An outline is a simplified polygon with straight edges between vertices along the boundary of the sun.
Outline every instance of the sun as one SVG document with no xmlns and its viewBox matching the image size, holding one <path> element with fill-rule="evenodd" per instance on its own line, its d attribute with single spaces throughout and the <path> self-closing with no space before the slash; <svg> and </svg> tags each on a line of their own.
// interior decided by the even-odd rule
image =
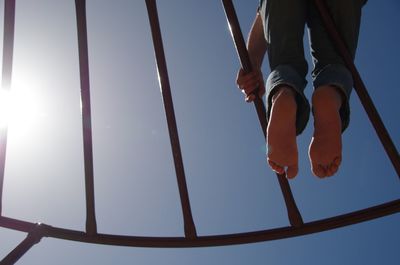
<svg viewBox="0 0 400 265">
<path fill-rule="evenodd" d="M 23 87 L 13 86 L 10 90 L 4 89 L 0 89 L 0 128 L 9 128 L 18 133 L 18 134 L 22 134 L 29 133 L 30 128 L 36 124 L 38 120 L 41 115 L 40 104 L 36 96 L 31 92 L 27 89 L 21 88 Z"/>
</svg>

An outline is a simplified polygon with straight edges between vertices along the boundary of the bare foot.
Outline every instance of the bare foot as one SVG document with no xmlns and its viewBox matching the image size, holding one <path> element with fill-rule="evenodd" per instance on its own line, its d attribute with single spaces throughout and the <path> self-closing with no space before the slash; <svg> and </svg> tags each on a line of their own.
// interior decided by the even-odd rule
<svg viewBox="0 0 400 265">
<path fill-rule="evenodd" d="M 297 108 L 294 91 L 289 87 L 283 86 L 277 89 L 279 90 L 273 95 L 272 101 L 272 105 L 270 117 L 267 129 L 267 147 L 268 151 L 267 160 L 272 169 L 279 174 L 283 174 L 286 173 L 287 178 L 294 178 L 298 172 L 298 155 L 296 139 L 296 112 Z"/>
<path fill-rule="evenodd" d="M 340 93 L 334 86 L 325 86 L 317 88 L 312 97 L 312 101 L 314 112 L 314 133 L 309 148 L 309 155 L 312 173 L 321 178 L 332 176 L 336 173 L 340 165 L 342 157 L 341 153 L 342 149 L 341 134 L 341 120 L 339 112 L 342 100 Z"/>
</svg>

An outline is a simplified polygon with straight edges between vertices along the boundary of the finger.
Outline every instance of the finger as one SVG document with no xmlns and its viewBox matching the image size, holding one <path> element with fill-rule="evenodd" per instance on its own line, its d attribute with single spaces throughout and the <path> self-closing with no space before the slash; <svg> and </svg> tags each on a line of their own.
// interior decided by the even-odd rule
<svg viewBox="0 0 400 265">
<path fill-rule="evenodd" d="M 253 102 L 255 99 L 255 95 L 253 94 L 251 94 L 245 97 L 245 101 L 249 103 L 249 102 Z"/>
<path fill-rule="evenodd" d="M 258 84 L 253 84 L 245 89 L 242 90 L 243 93 L 247 96 L 254 94 L 254 95 L 260 97 L 258 98 L 262 98 L 265 93 L 265 88 L 263 84 L 257 83 Z"/>
<path fill-rule="evenodd" d="M 254 78 L 248 79 L 247 78 L 244 82 L 243 80 L 240 85 L 241 89 L 243 89 L 250 92 L 250 91 L 252 92 L 256 89 L 260 89 L 258 88 L 262 86 L 262 89 L 265 89 L 263 84 L 263 80 L 258 79 L 260 78 L 255 77 Z"/>
<path fill-rule="evenodd" d="M 258 92 L 259 97 L 262 98 L 264 96 L 266 89 L 265 91 L 265 87 L 264 82 L 261 82 L 258 89 L 259 89 Z"/>
<path fill-rule="evenodd" d="M 240 70 L 237 76 L 237 84 L 239 87 L 241 83 L 242 84 L 249 82 L 250 80 L 254 80 L 258 79 L 257 72 L 255 72 L 245 73 L 244 71 Z"/>
<path fill-rule="evenodd" d="M 250 102 L 254 100 L 256 96 L 262 97 L 265 93 L 265 88 L 264 84 L 263 75 L 261 71 L 260 70 L 247 73 L 242 69 L 241 68 L 238 72 L 236 82 L 239 89 L 245 94 L 245 98 L 247 102 Z M 251 94 L 255 94 L 257 89 L 257 95 L 253 96 L 250 97 Z"/>
<path fill-rule="evenodd" d="M 256 86 L 252 88 L 247 90 L 243 90 L 241 91 L 245 94 L 246 102 L 250 102 L 254 101 L 256 97 L 262 98 L 265 92 L 259 92 L 260 88 L 257 86 Z"/>
<path fill-rule="evenodd" d="M 247 96 L 254 93 L 258 87 L 259 84 L 257 83 L 249 83 L 245 85 L 244 85 L 241 90 L 242 90 L 244 94 L 245 93 L 246 97 Z"/>
<path fill-rule="evenodd" d="M 240 69 L 237 74 L 237 83 L 239 83 L 243 81 L 243 80 L 247 78 L 250 73 L 243 72 L 245 71 L 242 69 Z"/>
</svg>

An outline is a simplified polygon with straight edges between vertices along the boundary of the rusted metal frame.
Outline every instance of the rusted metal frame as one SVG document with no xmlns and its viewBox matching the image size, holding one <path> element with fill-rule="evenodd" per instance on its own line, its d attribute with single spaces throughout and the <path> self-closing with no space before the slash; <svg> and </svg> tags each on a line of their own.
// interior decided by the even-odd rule
<svg viewBox="0 0 400 265">
<path fill-rule="evenodd" d="M 156 0 L 146 0 L 146 3 L 151 30 L 158 72 L 158 76 L 165 110 L 173 156 L 181 203 L 184 221 L 184 228 L 185 236 L 189 238 L 196 238 L 197 234 L 192 215 L 186 181 L 183 162 L 175 116 L 173 103 L 170 86 L 167 68 L 160 27 L 156 3 Z"/>
<path fill-rule="evenodd" d="M 342 57 L 347 67 L 352 74 L 354 81 L 354 87 L 367 114 L 391 162 L 400 179 L 400 156 L 375 106 L 363 82 L 343 39 L 337 30 L 331 15 L 324 0 L 315 0 L 315 2 L 327 31 L 333 42 L 337 50 Z"/>
<path fill-rule="evenodd" d="M 36 224 L 33 228 L 28 234 L 26 238 L 13 250 L 2 260 L 0 261 L 0 265 L 9 265 L 14 264 L 34 245 L 38 243 L 42 238 L 43 237 L 42 228 L 40 224 Z"/>
<path fill-rule="evenodd" d="M 76 9 L 77 27 L 78 41 L 80 74 L 81 96 L 81 105 L 83 134 L 83 145 L 84 159 L 86 202 L 86 231 L 88 234 L 93 235 L 97 233 L 97 228 L 95 212 L 94 178 L 93 152 L 92 139 L 91 111 L 90 94 L 89 68 L 88 49 L 86 14 L 86 0 L 75 0 Z"/>
<path fill-rule="evenodd" d="M 4 0 L 4 20 L 3 43 L 3 50 L 2 73 L 2 80 L 1 89 L 6 90 L 10 90 L 11 88 L 12 75 L 13 59 L 14 40 L 15 24 L 15 7 L 16 3 L 15 0 Z M 2 200 L 5 169 L 6 154 L 7 144 L 7 136 L 8 128 L 4 127 L 0 129 L 0 217 L 2 214 Z"/>
<path fill-rule="evenodd" d="M 98 234 L 91 236 L 84 232 L 54 227 L 43 224 L 40 224 L 42 236 L 60 239 L 96 244 L 137 247 L 176 248 L 201 247 L 221 246 L 262 242 L 294 237 L 335 229 L 379 218 L 400 212 L 400 199 L 389 202 L 364 209 L 341 215 L 316 221 L 309 222 L 299 227 L 295 227 L 291 226 L 250 232 L 222 235 L 200 236 L 195 238 L 181 237 L 152 237 L 126 236 L 103 234 Z M 27 222 L 4 217 L 0 217 L 0 226 L 24 232 L 30 232 L 35 226 L 35 224 Z"/>
<path fill-rule="evenodd" d="M 2 216 L 0 218 L 0 227 L 1 227 L 14 230 L 16 231 L 29 233 L 29 232 L 33 230 L 36 224 L 29 222 L 21 220 L 11 218 Z"/>
<path fill-rule="evenodd" d="M 246 46 L 234 6 L 231 0 L 222 0 L 223 5 L 227 19 L 231 33 L 241 64 L 242 68 L 245 72 L 252 72 L 252 65 L 248 53 Z M 279 182 L 280 186 L 285 202 L 288 214 L 289 220 L 292 226 L 301 226 L 303 222 L 302 218 L 295 201 L 288 181 L 285 174 L 276 174 Z M 266 139 L 266 130 L 267 126 L 266 121 L 266 112 L 264 104 L 261 98 L 259 97 L 257 92 L 255 92 L 255 96 L 254 104 L 263 133 Z"/>
</svg>

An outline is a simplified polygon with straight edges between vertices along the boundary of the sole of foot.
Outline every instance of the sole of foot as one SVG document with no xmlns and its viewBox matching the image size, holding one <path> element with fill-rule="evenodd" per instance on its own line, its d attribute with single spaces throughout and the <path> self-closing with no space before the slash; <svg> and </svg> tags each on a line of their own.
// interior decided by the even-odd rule
<svg viewBox="0 0 400 265">
<path fill-rule="evenodd" d="M 339 110 L 341 105 L 342 99 L 341 95 L 337 88 L 332 86 L 326 86 L 315 89 L 312 99 L 314 114 L 314 133 L 309 146 L 309 157 L 312 171 L 314 175 L 320 178 L 330 177 L 338 171 L 342 159 L 341 120 Z"/>
<path fill-rule="evenodd" d="M 295 99 L 295 92 L 290 87 L 282 86 L 275 92 L 272 98 L 272 103 L 271 112 L 267 128 L 267 151 L 268 149 L 267 159 L 268 163 L 272 170 L 279 174 L 285 174 L 290 179 L 295 177 L 298 172 L 298 153 L 296 139 L 296 113 L 297 107 Z"/>
</svg>

